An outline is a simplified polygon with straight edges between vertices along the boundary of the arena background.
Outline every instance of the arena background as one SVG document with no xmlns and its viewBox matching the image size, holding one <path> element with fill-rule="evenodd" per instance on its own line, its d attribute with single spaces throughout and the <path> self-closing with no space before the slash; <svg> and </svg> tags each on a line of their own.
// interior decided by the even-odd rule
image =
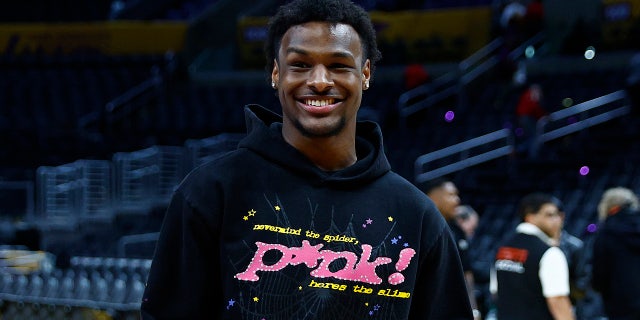
<svg viewBox="0 0 640 320">
<path fill-rule="evenodd" d="M 256 102 L 278 111 L 278 104 L 266 80 L 262 49 L 268 17 L 282 1 L 211 0 L 191 1 L 27 1 L 4 3 L 0 19 L 0 243 L 0 312 L 3 319 L 135 319 L 159 227 L 172 190 L 191 168 L 235 146 L 244 133 L 243 105 Z M 587 241 L 597 226 L 596 204 L 606 187 L 621 185 L 640 193 L 640 122 L 637 103 L 640 39 L 640 0 L 579 0 L 543 1 L 545 14 L 542 29 L 505 53 L 505 40 L 498 25 L 500 1 L 461 0 L 453 1 L 424 1 L 417 9 L 374 8 L 375 1 L 368 1 L 383 56 L 370 90 L 366 92 L 359 116 L 382 124 L 388 156 L 395 170 L 418 186 L 429 178 L 446 175 L 457 183 L 463 202 L 475 208 L 482 217 L 472 243 L 479 301 L 487 302 L 488 269 L 497 243 L 516 226 L 515 205 L 521 196 L 533 190 L 551 192 L 564 202 L 569 232 Z M 542 83 L 550 116 L 538 123 L 539 129 L 527 151 L 513 112 L 519 95 L 529 83 Z M 410 91 L 406 86 L 409 66 L 419 66 L 429 79 Z"/>
</svg>

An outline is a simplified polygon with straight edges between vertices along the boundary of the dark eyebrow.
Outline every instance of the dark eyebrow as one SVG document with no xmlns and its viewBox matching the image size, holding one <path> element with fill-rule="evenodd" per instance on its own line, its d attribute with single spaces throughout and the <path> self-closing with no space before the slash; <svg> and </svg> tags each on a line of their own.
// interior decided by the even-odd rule
<svg viewBox="0 0 640 320">
<path fill-rule="evenodd" d="M 348 52 L 338 51 L 337 51 L 330 54 L 334 57 L 339 58 L 345 58 L 354 59 L 353 55 Z M 291 48 L 287 48 L 286 52 L 287 54 L 291 53 L 295 53 L 303 55 L 308 55 L 308 51 L 299 48 L 293 47 L 289 47 Z"/>
<path fill-rule="evenodd" d="M 286 52 L 287 54 L 292 53 L 296 53 L 304 55 L 306 55 L 309 53 L 306 51 L 298 48 L 292 47 L 288 48 L 287 48 Z"/>
</svg>

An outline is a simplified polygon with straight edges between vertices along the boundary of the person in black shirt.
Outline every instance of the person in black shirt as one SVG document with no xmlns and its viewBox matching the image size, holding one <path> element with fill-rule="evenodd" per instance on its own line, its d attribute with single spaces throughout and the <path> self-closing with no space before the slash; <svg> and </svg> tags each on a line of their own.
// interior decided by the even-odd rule
<svg viewBox="0 0 640 320">
<path fill-rule="evenodd" d="M 595 236 L 593 244 L 592 269 L 592 275 L 591 282 L 594 289 L 601 293 L 604 305 L 605 312 L 610 320 L 640 320 L 640 201 L 633 191 L 627 188 L 615 187 L 605 191 L 598 206 L 599 216 L 602 221 Z"/>
<path fill-rule="evenodd" d="M 426 195 L 433 201 L 444 218 L 447 222 L 455 240 L 458 248 L 464 272 L 468 295 L 473 309 L 474 319 L 481 319 L 482 316 L 478 308 L 475 293 L 475 281 L 470 258 L 469 256 L 470 240 L 458 223 L 456 213 L 460 203 L 459 191 L 455 183 L 445 178 L 438 178 L 426 183 L 424 190 Z"/>
</svg>

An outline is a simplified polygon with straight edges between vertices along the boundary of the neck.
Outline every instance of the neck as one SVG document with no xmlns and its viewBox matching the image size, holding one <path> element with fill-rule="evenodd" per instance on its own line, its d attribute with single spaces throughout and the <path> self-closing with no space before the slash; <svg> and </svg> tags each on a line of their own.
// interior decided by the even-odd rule
<svg viewBox="0 0 640 320">
<path fill-rule="evenodd" d="M 340 136 L 336 136 L 321 138 L 307 138 L 289 139 L 285 134 L 284 139 L 290 144 L 301 152 L 320 169 L 324 171 L 336 171 L 353 165 L 357 160 L 355 144 L 355 138 L 348 139 Z"/>
<path fill-rule="evenodd" d="M 321 137 L 304 135 L 292 125 L 288 125 L 285 120 L 282 129 L 282 133 L 284 140 L 302 153 L 319 168 L 324 171 L 336 171 L 353 165 L 357 160 L 356 147 L 355 143 L 356 137 L 356 127 L 355 122 L 348 124 L 341 130 L 335 134 Z"/>
</svg>

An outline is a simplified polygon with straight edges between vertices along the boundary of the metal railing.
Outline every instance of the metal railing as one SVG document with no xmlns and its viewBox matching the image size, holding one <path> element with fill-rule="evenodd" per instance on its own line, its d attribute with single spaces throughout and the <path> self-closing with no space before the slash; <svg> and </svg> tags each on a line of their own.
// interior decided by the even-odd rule
<svg viewBox="0 0 640 320">
<path fill-rule="evenodd" d="M 510 129 L 501 129 L 439 150 L 419 156 L 415 161 L 415 182 L 418 184 L 423 183 L 429 180 L 446 175 L 456 171 L 512 153 L 514 149 L 514 140 Z M 447 158 L 457 156 L 458 159 L 446 165 L 429 170 L 429 165 L 443 159 Z M 476 150 L 481 148 L 484 150 Z"/>
<path fill-rule="evenodd" d="M 510 129 L 501 129 L 436 151 L 419 156 L 415 161 L 415 182 L 419 184 L 435 178 L 449 174 L 477 164 L 510 154 L 514 151 L 514 138 Z M 631 111 L 625 90 L 619 90 L 608 94 L 550 114 L 537 122 L 537 129 L 530 155 L 535 155 L 544 143 L 627 114 Z M 446 159 L 450 159 L 456 156 L 458 158 L 447 164 L 438 167 L 433 165 Z M 483 151 L 476 151 L 482 147 Z"/>
<path fill-rule="evenodd" d="M 456 69 L 445 74 L 437 78 L 432 82 L 419 86 L 400 95 L 398 102 L 399 112 L 402 118 L 406 118 L 422 110 L 429 108 L 446 99 L 460 93 L 463 88 L 485 73 L 491 71 L 500 61 L 498 54 L 499 49 L 504 45 L 504 40 L 500 37 L 495 39 L 485 46 L 458 64 Z M 538 33 L 524 42 L 508 53 L 507 58 L 512 61 L 516 61 L 524 55 L 528 48 L 538 46 L 542 44 L 544 39 L 543 33 Z"/>
<path fill-rule="evenodd" d="M 603 96 L 552 113 L 547 116 L 540 119 L 536 125 L 536 135 L 530 151 L 531 155 L 535 156 L 544 143 L 610 120 L 627 114 L 631 111 L 631 107 L 627 103 L 627 94 L 625 90 L 619 90 Z"/>
</svg>

